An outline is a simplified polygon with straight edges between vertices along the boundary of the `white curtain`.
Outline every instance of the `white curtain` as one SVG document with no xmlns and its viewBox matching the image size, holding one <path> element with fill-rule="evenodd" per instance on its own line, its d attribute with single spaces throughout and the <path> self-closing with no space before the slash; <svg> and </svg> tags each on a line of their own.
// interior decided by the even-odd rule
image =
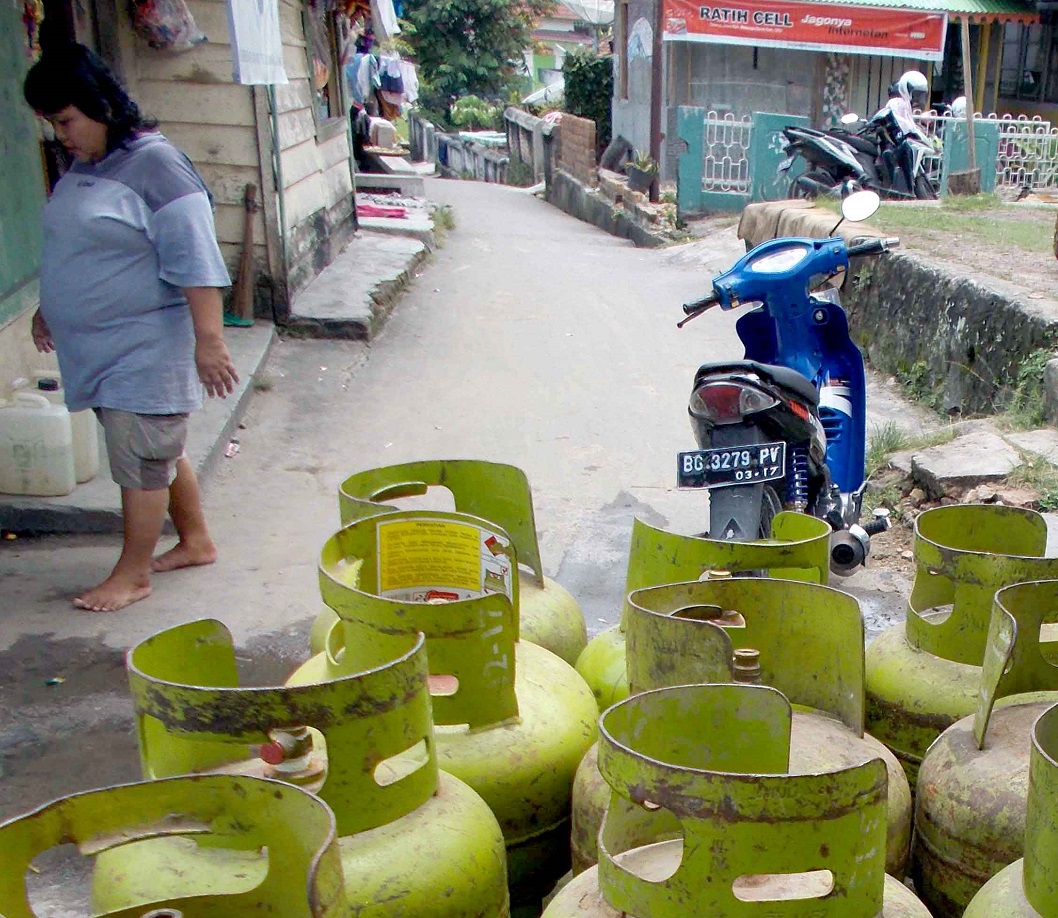
<svg viewBox="0 0 1058 918">
<path fill-rule="evenodd" d="M 284 67 L 277 0 L 228 0 L 228 15 L 233 55 L 233 74 L 236 84 L 284 84 L 289 82 Z"/>
</svg>

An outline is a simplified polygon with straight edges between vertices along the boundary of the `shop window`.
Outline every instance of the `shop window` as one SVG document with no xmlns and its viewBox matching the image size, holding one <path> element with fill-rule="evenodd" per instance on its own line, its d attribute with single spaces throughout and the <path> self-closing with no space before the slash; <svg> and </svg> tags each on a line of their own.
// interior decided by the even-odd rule
<svg viewBox="0 0 1058 918">
<path fill-rule="evenodd" d="M 318 136 L 329 136 L 337 130 L 344 130 L 344 123 L 340 120 L 344 115 L 341 86 L 342 72 L 339 66 L 338 27 L 335 13 L 321 8 L 308 7 L 304 13 L 304 17 L 311 88 Z"/>
<path fill-rule="evenodd" d="M 1008 25 L 1004 31 L 1003 55 L 999 94 L 1006 99 L 1051 103 L 1058 103 L 1058 20 L 1058 12 L 1050 10 L 1041 11 L 1041 23 L 1031 25 Z"/>
</svg>

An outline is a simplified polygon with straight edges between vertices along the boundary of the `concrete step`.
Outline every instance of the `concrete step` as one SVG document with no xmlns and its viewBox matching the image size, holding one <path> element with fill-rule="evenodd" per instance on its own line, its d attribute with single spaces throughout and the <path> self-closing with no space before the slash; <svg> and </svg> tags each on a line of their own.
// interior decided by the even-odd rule
<svg viewBox="0 0 1058 918">
<path fill-rule="evenodd" d="M 412 279 L 416 268 L 428 255 L 430 248 L 423 240 L 406 235 L 393 235 L 360 231 L 340 255 L 297 295 L 285 328 L 288 332 L 305 337 L 369 339 L 378 331 L 400 293 Z"/>
</svg>

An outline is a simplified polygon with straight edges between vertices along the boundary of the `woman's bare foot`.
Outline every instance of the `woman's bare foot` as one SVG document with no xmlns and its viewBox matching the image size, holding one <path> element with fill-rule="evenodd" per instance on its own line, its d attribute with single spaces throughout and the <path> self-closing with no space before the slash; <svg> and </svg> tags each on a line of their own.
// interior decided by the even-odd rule
<svg viewBox="0 0 1058 918">
<path fill-rule="evenodd" d="M 213 564 L 218 556 L 215 546 L 211 541 L 204 544 L 197 545 L 180 541 L 176 546 L 151 561 L 151 570 L 156 573 L 166 572 L 188 567 Z"/>
<path fill-rule="evenodd" d="M 129 581 L 113 574 L 96 587 L 73 599 L 73 605 L 82 610 L 96 612 L 110 612 L 117 611 L 145 598 L 151 594 L 151 584 L 140 581 Z"/>
</svg>

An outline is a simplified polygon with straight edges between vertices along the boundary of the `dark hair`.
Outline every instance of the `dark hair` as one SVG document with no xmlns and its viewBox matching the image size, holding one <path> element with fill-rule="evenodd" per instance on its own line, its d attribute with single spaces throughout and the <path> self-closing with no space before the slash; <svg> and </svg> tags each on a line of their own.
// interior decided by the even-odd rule
<svg viewBox="0 0 1058 918">
<path fill-rule="evenodd" d="M 138 106 L 127 93 L 111 70 L 93 51 L 80 43 L 46 45 L 39 61 L 28 71 L 23 88 L 24 99 L 36 111 L 47 116 L 53 115 L 69 106 L 74 106 L 90 119 L 106 125 L 108 153 L 122 146 L 138 131 L 155 127 L 157 122 L 142 115 Z"/>
</svg>

